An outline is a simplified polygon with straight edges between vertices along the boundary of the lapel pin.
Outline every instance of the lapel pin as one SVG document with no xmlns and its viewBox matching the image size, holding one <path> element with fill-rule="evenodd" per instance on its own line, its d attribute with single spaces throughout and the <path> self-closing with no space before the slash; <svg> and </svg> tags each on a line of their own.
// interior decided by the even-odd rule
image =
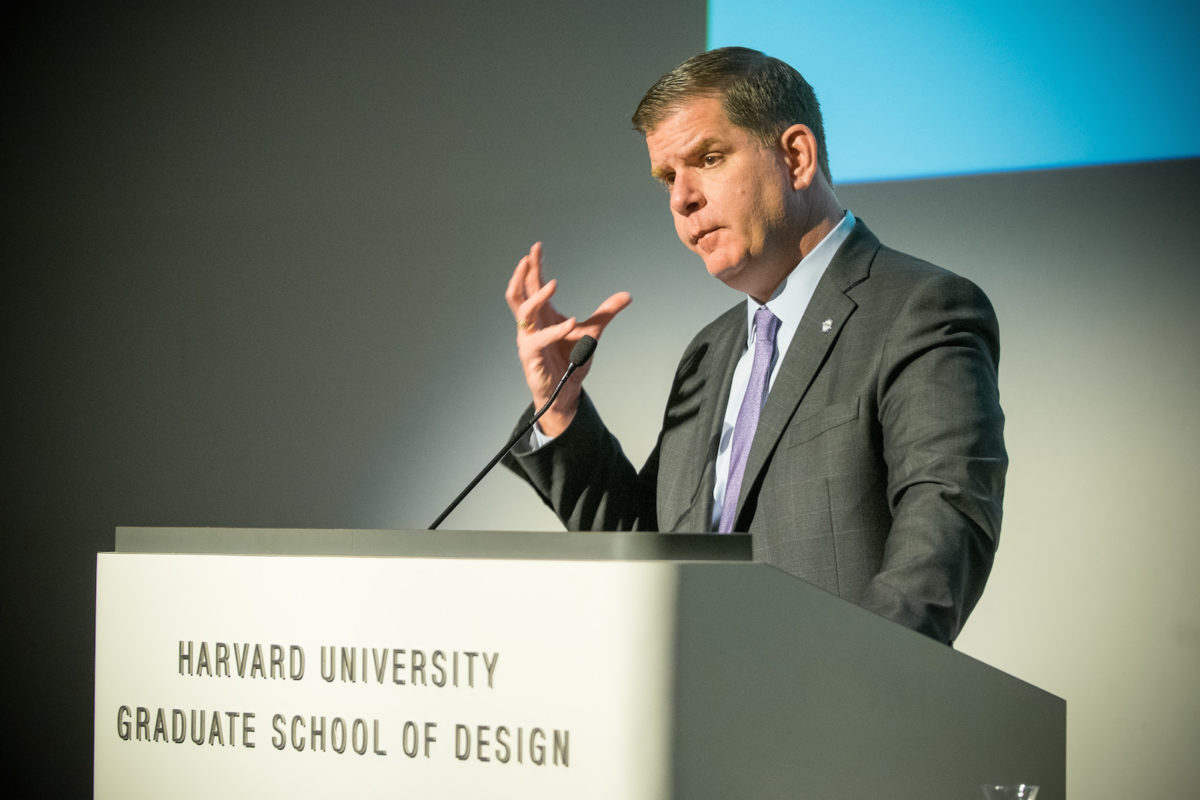
<svg viewBox="0 0 1200 800">
<path fill-rule="evenodd" d="M 821 329 L 823 333 L 828 333 L 832 330 L 833 323 L 832 319 L 826 319 L 822 324 Z"/>
</svg>

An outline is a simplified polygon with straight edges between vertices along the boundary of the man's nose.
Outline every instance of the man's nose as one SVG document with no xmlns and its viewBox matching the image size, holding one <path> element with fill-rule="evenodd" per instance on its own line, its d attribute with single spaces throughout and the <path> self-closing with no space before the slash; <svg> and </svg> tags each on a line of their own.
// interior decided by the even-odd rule
<svg viewBox="0 0 1200 800">
<path fill-rule="evenodd" d="M 704 206 L 705 202 L 703 194 L 697 182 L 693 181 L 682 175 L 677 175 L 671 188 L 670 197 L 670 204 L 674 213 L 681 215 L 690 215 Z"/>
</svg>

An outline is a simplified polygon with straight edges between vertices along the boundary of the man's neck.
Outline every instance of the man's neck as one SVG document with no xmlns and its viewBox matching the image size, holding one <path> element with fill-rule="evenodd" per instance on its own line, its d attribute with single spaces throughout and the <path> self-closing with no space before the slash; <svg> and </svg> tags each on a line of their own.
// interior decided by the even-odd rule
<svg viewBox="0 0 1200 800">
<path fill-rule="evenodd" d="M 834 229 L 845 215 L 845 210 L 830 191 L 826 197 L 829 202 L 822 203 L 820 208 L 814 205 L 811 209 L 811 214 L 805 225 L 805 232 L 800 236 L 798 252 L 795 261 L 787 266 L 786 270 L 782 272 L 772 286 L 760 288 L 758 292 L 752 291 L 747 293 L 760 304 L 765 304 L 783 282 L 801 261 L 811 253 Z M 759 292 L 764 292 L 760 298 Z"/>
</svg>

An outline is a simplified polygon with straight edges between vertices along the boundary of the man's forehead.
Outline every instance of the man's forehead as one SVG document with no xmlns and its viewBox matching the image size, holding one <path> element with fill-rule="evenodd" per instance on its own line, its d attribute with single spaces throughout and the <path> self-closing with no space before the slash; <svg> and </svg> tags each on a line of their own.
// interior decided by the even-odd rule
<svg viewBox="0 0 1200 800">
<path fill-rule="evenodd" d="M 703 124 L 715 127 L 729 126 L 731 123 L 721 98 L 715 95 L 706 94 L 682 99 L 670 107 L 646 134 L 648 139 L 664 131 Z"/>
<path fill-rule="evenodd" d="M 736 126 L 730 121 L 722 105 L 717 100 L 697 100 L 681 105 L 647 132 L 646 137 L 647 142 L 651 147 L 669 145 L 673 147 L 693 146 L 704 140 L 729 138 Z"/>
</svg>

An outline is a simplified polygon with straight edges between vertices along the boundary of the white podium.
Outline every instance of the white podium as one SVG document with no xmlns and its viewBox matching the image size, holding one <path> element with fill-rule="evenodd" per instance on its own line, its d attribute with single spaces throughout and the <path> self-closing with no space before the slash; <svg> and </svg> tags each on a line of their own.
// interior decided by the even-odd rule
<svg viewBox="0 0 1200 800">
<path fill-rule="evenodd" d="M 94 795 L 98 798 L 324 798 L 760 798 L 972 800 L 987 781 L 1040 783 L 1042 800 L 1065 798 L 1065 703 L 1060 699 L 871 614 L 766 565 L 750 563 L 747 537 L 552 533 L 118 529 L 117 552 L 98 554 Z"/>
</svg>

